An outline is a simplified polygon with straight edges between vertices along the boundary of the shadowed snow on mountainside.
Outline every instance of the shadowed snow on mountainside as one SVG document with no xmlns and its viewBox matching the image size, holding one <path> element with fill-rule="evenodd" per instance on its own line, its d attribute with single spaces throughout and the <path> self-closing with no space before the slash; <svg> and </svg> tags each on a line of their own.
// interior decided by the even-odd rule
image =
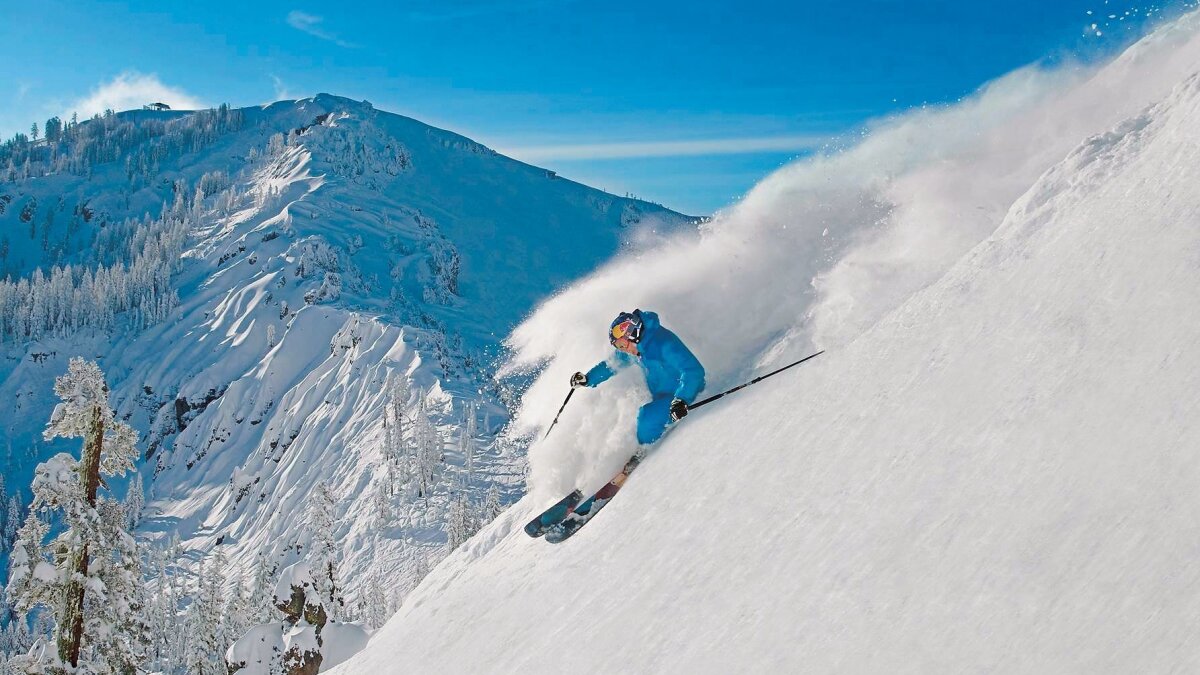
<svg viewBox="0 0 1200 675">
<path fill-rule="evenodd" d="M 551 360 L 523 401 L 519 423 L 543 430 L 560 403 L 568 375 L 604 356 L 607 317 L 634 306 L 656 310 L 710 368 L 709 394 L 820 347 L 826 355 L 692 414 L 656 448 L 603 513 L 564 545 L 529 540 L 519 527 L 573 485 L 596 488 L 632 451 L 632 419 L 644 396 L 635 374 L 577 394 L 549 439 L 531 447 L 531 493 L 436 568 L 362 652 L 334 672 L 1001 672 L 1188 672 L 1200 667 L 1197 542 L 1199 416 L 1200 266 L 1200 39 L 1193 13 L 1160 28 L 1111 62 L 1087 69 L 1017 72 L 958 105 L 885 121 L 854 149 L 783 169 L 690 240 L 617 260 L 541 306 L 513 335 L 514 370 Z"/>
</svg>

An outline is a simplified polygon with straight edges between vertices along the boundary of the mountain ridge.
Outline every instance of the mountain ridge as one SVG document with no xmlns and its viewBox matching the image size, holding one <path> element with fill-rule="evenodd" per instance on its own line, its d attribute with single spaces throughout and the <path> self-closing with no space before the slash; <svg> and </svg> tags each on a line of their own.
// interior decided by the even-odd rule
<svg viewBox="0 0 1200 675">
<path fill-rule="evenodd" d="M 499 486 L 504 500 L 515 499 L 523 461 L 520 448 L 494 442 L 506 412 L 489 368 L 502 336 L 537 300 L 639 238 L 690 229 L 694 220 L 658 206 L 603 193 L 500 155 L 465 137 L 341 97 L 322 95 L 268 106 L 206 111 L 130 111 L 86 121 L 68 131 L 76 136 L 30 149 L 28 175 L 0 185 L 13 206 L 0 215 L 0 229 L 16 243 L 7 252 L 24 272 L 57 262 L 74 265 L 64 278 L 79 287 L 86 268 L 112 264 L 114 284 L 134 273 L 106 233 L 186 230 L 176 271 L 147 291 L 153 296 L 81 332 L 67 315 L 91 322 L 90 304 L 58 291 L 36 339 L 5 340 L 0 385 L 10 456 L 5 470 L 11 487 L 21 487 L 37 462 L 64 444 L 41 444 L 38 433 L 52 406 L 50 384 L 73 354 L 101 358 L 118 412 L 142 433 L 149 501 L 142 535 L 162 542 L 177 534 L 193 558 L 221 545 L 238 571 L 246 573 L 261 549 L 282 565 L 304 540 L 305 491 L 332 474 L 345 523 L 347 578 L 365 580 L 369 569 L 404 580 L 441 554 L 450 495 L 463 491 L 477 508 L 490 484 Z M 428 509 L 395 485 L 388 489 L 392 509 L 408 514 L 389 527 L 371 527 L 384 484 L 397 479 L 384 470 L 382 415 L 392 388 L 402 380 L 413 393 L 405 408 L 427 407 L 446 443 L 436 498 Z M 474 473 L 469 476 L 457 446 L 468 410 L 480 429 Z M 15 314 L 31 317 L 38 300 L 14 284 L 7 301 Z M 120 154 L 131 161 L 91 163 L 88 158 Z M 499 263 L 486 260 L 495 245 L 508 247 Z M 24 237 L 24 210 L 36 236 Z"/>
</svg>

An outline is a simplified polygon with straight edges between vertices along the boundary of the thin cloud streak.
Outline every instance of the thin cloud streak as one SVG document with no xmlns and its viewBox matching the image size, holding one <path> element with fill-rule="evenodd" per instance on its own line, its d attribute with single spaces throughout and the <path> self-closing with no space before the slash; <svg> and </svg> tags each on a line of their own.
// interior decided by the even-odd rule
<svg viewBox="0 0 1200 675">
<path fill-rule="evenodd" d="M 325 30 L 320 26 L 324 21 L 324 17 L 307 13 L 299 10 L 294 10 L 288 13 L 286 20 L 289 26 L 322 40 L 328 41 L 345 48 L 356 48 L 357 46 L 341 39 L 336 35 Z"/>
<path fill-rule="evenodd" d="M 624 142 L 516 147 L 497 150 L 502 153 L 525 161 L 538 162 L 558 160 L 613 159 L 664 157 L 729 155 L 812 150 L 820 147 L 829 141 L 829 137 L 810 135 L 782 136 L 694 140 L 646 142 Z"/>
</svg>

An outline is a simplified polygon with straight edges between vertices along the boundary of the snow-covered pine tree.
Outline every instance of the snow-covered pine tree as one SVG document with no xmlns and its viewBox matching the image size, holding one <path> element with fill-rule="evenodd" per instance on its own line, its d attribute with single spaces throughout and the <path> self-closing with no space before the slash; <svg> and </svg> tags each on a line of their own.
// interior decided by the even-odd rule
<svg viewBox="0 0 1200 675">
<path fill-rule="evenodd" d="M 218 546 L 206 563 L 202 561 L 197 574 L 197 588 L 192 604 L 189 608 L 187 625 L 190 639 L 186 662 L 188 673 L 196 675 L 225 675 L 224 652 L 231 640 L 227 639 L 226 622 L 227 606 L 224 590 L 226 580 L 225 573 L 226 560 L 223 553 Z"/>
<path fill-rule="evenodd" d="M 145 503 L 144 488 L 140 472 L 135 472 L 134 477 L 129 486 L 124 504 L 126 515 L 127 525 L 130 530 L 134 529 L 140 522 Z"/>
<path fill-rule="evenodd" d="M 168 653 L 169 636 L 173 629 L 175 608 L 172 604 L 170 589 L 172 582 L 168 572 L 168 561 L 165 549 L 153 549 L 149 557 L 148 564 L 155 579 L 156 587 L 150 595 L 147 612 L 151 629 L 150 642 L 147 652 L 148 661 L 146 665 L 150 670 L 160 672 L 169 672 L 170 668 Z"/>
<path fill-rule="evenodd" d="M 465 541 L 469 536 L 467 532 L 467 518 L 465 505 L 460 496 L 453 496 L 451 501 L 446 523 L 447 541 L 447 551 L 452 552 Z"/>
<path fill-rule="evenodd" d="M 410 575 L 414 589 L 428 575 L 431 569 L 427 555 L 421 550 L 414 551 L 414 556 L 409 565 Z"/>
<path fill-rule="evenodd" d="M 395 433 L 396 433 L 395 423 L 389 421 L 390 409 L 390 398 L 383 410 L 383 429 L 384 433 L 383 448 L 384 467 L 386 472 L 385 483 L 386 492 L 390 496 L 396 493 L 400 475 L 399 470 L 399 459 L 396 455 L 395 449 L 397 445 Z"/>
<path fill-rule="evenodd" d="M 6 526 L 6 514 L 0 511 L 0 554 L 4 553 L 11 549 L 13 542 L 13 537 L 9 535 L 9 531 Z M 0 474 L 0 507 L 3 507 L 7 502 L 7 493 L 4 475 Z M 13 533 L 15 536 L 15 529 Z"/>
<path fill-rule="evenodd" d="M 401 473 L 399 466 L 396 462 L 386 459 L 384 463 L 385 473 L 384 482 L 380 489 L 389 499 L 398 493 L 402 484 Z M 390 442 L 390 439 L 385 439 L 385 444 Z"/>
<path fill-rule="evenodd" d="M 452 497 L 446 527 L 448 552 L 452 552 L 471 537 L 478 529 L 478 525 L 464 491 Z"/>
<path fill-rule="evenodd" d="M 500 502 L 499 489 L 494 483 L 489 488 L 486 494 L 484 502 L 481 508 L 481 524 L 487 524 L 493 521 L 501 513 L 503 509 Z"/>
<path fill-rule="evenodd" d="M 252 624 L 266 623 L 272 619 L 275 613 L 274 606 L 275 566 L 270 563 L 264 550 L 260 550 L 257 555 L 254 575 L 250 588 L 250 604 L 252 608 Z"/>
<path fill-rule="evenodd" d="M 252 605 L 251 597 L 243 581 L 243 577 L 239 574 L 234 580 L 234 591 L 231 595 L 227 605 L 224 636 L 225 635 L 225 647 L 246 632 L 250 627 L 256 623 L 255 616 L 255 609 Z M 224 656 L 224 647 L 221 655 Z"/>
<path fill-rule="evenodd" d="M 3 538 L 8 544 L 7 550 L 11 550 L 17 537 L 17 533 L 20 528 L 22 519 L 22 506 L 19 494 L 13 494 L 8 501 L 6 513 L 3 526 Z"/>
<path fill-rule="evenodd" d="M 374 493 L 373 502 L 375 517 L 375 527 L 379 530 L 390 526 L 394 517 L 391 503 L 390 490 L 390 485 L 386 482 L 379 484 L 376 488 Z"/>
<path fill-rule="evenodd" d="M 116 418 L 108 403 L 108 389 L 101 369 L 93 362 L 72 358 L 66 374 L 56 379 L 55 392 L 61 398 L 43 435 L 48 440 L 58 437 L 85 439 L 81 460 L 63 452 L 38 465 L 32 487 L 34 499 L 10 561 L 9 593 L 17 610 L 25 614 L 39 604 L 55 614 L 56 624 L 56 653 L 35 667 L 115 669 L 140 661 L 144 647 L 144 609 L 139 591 L 140 562 L 134 541 L 124 529 L 123 509 L 112 498 L 99 495 L 102 475 L 121 475 L 134 466 L 136 432 Z M 49 528 L 44 518 L 55 517 L 62 531 L 47 547 L 42 545 Z"/>
<path fill-rule="evenodd" d="M 414 424 L 412 447 L 415 455 L 413 465 L 418 492 L 418 496 L 424 499 L 427 507 L 429 503 L 429 498 L 435 487 L 439 467 L 443 459 L 444 447 L 444 440 L 429 415 L 425 391 L 420 391 L 418 398 L 418 408 Z"/>
<path fill-rule="evenodd" d="M 33 636 L 25 621 L 20 619 L 9 620 L 0 635 L 0 653 L 6 659 L 14 655 L 26 654 L 33 643 Z M 16 673 L 15 669 L 8 672 Z M 1 668 L 0 673 L 4 672 Z"/>
<path fill-rule="evenodd" d="M 460 434 L 460 452 L 463 457 L 465 471 L 464 476 L 464 489 L 474 481 L 475 457 L 477 450 L 477 442 L 476 438 L 477 432 L 477 407 L 472 401 L 465 406 L 463 423 Z"/>
<path fill-rule="evenodd" d="M 344 603 L 337 578 L 337 567 L 338 551 L 334 531 L 336 527 L 336 498 L 331 487 L 325 482 L 321 482 L 314 489 L 307 516 L 307 523 L 312 534 L 312 545 L 311 559 L 315 577 L 314 582 L 331 619 L 339 619 Z"/>
<path fill-rule="evenodd" d="M 114 553 L 111 560 L 106 561 L 110 571 L 103 579 L 104 586 L 97 598 L 111 611 L 112 624 L 102 612 L 92 619 L 98 637 L 90 645 L 92 663 L 106 663 L 113 673 L 133 673 L 144 662 L 151 637 L 149 622 L 146 612 L 148 605 L 142 568 L 142 551 L 136 540 L 123 529 L 127 521 L 124 505 L 114 499 L 101 501 L 97 508 L 101 522 L 108 523 L 114 540 L 111 547 Z"/>
<path fill-rule="evenodd" d="M 182 556 L 178 536 L 173 536 L 169 544 L 154 553 L 152 563 L 155 572 L 155 591 L 151 596 L 149 613 L 152 618 L 151 627 L 151 645 L 147 667 L 151 670 L 168 673 L 185 672 L 186 656 L 189 643 L 189 635 L 186 629 L 186 617 L 179 610 L 186 594 L 184 587 L 185 579 L 179 567 L 172 562 Z"/>
<path fill-rule="evenodd" d="M 410 430 L 412 426 L 409 422 L 407 411 L 409 392 L 407 378 L 400 374 L 393 377 L 388 384 L 388 397 L 385 404 L 384 417 L 385 432 L 384 451 L 388 474 L 389 492 L 393 495 L 397 493 L 401 484 L 407 483 L 411 480 L 412 468 L 410 453 Z"/>
<path fill-rule="evenodd" d="M 371 629 L 379 629 L 391 615 L 391 608 L 380 577 L 379 573 L 375 571 L 371 576 L 364 594 L 364 601 L 365 609 L 363 619 Z"/>
</svg>

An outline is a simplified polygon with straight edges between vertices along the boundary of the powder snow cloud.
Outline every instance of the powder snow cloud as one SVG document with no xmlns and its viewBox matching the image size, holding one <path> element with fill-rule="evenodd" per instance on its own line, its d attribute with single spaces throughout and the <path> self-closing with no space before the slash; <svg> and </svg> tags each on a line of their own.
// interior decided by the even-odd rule
<svg viewBox="0 0 1200 675">
<path fill-rule="evenodd" d="M 586 369 L 612 351 L 604 339 L 609 320 L 620 311 L 639 307 L 660 312 L 664 324 L 679 334 L 706 365 L 710 394 L 817 350 L 843 347 L 929 284 L 997 229 L 1013 204 L 1043 172 L 1065 157 L 1081 140 L 1103 132 L 1170 92 L 1171 87 L 1193 72 L 1200 56 L 1200 12 L 1162 27 L 1108 64 L 1024 67 L 990 83 L 957 104 L 919 109 L 869 124 L 858 143 L 839 151 L 818 153 L 780 169 L 693 234 L 672 237 L 654 249 L 630 250 L 542 304 L 507 338 L 513 354 L 503 373 L 536 371 L 542 374 L 524 395 L 517 420 L 519 429 L 544 429 L 558 407 L 571 372 Z M 551 438 L 530 448 L 530 485 L 553 494 L 565 489 L 576 476 L 610 476 L 633 449 L 633 419 L 646 394 L 636 374 L 589 395 L 591 412 L 564 415 Z"/>
</svg>

